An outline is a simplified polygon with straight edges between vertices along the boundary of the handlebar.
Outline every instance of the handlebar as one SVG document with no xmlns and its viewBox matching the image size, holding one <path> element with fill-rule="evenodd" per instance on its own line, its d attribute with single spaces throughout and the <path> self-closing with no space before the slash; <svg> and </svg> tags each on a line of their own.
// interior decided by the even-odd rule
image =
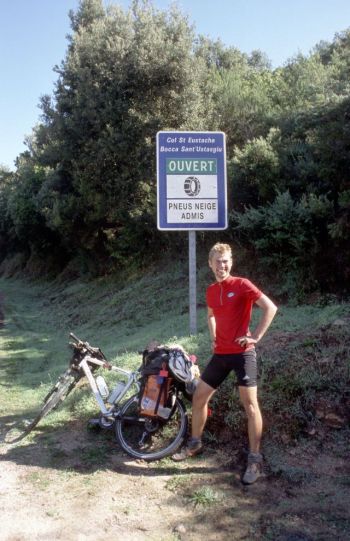
<svg viewBox="0 0 350 541">
<path fill-rule="evenodd" d="M 69 336 L 77 343 L 72 345 L 74 345 L 79 348 L 84 348 L 90 353 L 94 354 L 98 354 L 102 356 L 105 360 L 105 357 L 103 353 L 99 347 L 94 347 L 92 346 L 87 342 L 81 340 L 71 332 L 70 331 Z"/>
<path fill-rule="evenodd" d="M 75 341 L 80 342 L 81 340 L 79 338 L 74 335 L 75 334 L 71 332 L 69 333 L 70 337 L 72 337 Z"/>
</svg>

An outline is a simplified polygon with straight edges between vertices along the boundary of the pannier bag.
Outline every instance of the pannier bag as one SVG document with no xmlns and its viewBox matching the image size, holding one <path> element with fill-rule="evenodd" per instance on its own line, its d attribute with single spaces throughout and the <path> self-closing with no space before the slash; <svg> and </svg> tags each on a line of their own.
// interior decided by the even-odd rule
<svg viewBox="0 0 350 541">
<path fill-rule="evenodd" d="M 172 407 L 170 392 L 171 378 L 163 375 L 150 375 L 146 377 L 140 405 L 140 413 L 149 416 L 156 416 L 167 419 L 170 416 Z"/>
<path fill-rule="evenodd" d="M 188 398 L 191 398 L 199 378 L 199 369 L 194 363 L 196 359 L 194 356 L 190 357 L 181 346 L 175 344 L 170 346 L 160 346 L 156 347 L 151 351 L 145 350 L 143 354 L 143 362 L 141 371 L 143 376 L 143 387 L 141 395 L 140 408 L 141 414 L 166 418 L 170 416 L 175 397 L 172 396 L 171 389 L 172 384 L 175 383 L 180 389 L 184 391 Z"/>
</svg>

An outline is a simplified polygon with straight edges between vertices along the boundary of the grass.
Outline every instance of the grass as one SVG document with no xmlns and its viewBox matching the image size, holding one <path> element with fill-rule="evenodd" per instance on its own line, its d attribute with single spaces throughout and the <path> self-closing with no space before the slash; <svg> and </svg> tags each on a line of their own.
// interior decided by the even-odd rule
<svg viewBox="0 0 350 541">
<path fill-rule="evenodd" d="M 199 505 L 202 506 L 211 506 L 216 504 L 223 498 L 209 486 L 204 486 L 196 490 L 189 496 L 189 500 L 195 507 Z"/>
<path fill-rule="evenodd" d="M 189 351 L 197 355 L 202 369 L 210 354 L 210 342 L 206 324 L 206 310 L 204 306 L 205 285 L 211 278 L 205 269 L 199 270 L 198 331 L 196 336 L 189 336 L 187 270 L 177 264 L 161 271 L 132 277 L 124 284 L 116 279 L 76 280 L 71 283 L 30 281 L 0 278 L 0 290 L 5 296 L 5 325 L 0 330 L 0 409 L 6 413 L 4 419 L 7 427 L 19 419 L 30 418 L 35 414 L 43 398 L 59 374 L 65 370 L 71 354 L 68 344 L 70 331 L 102 349 L 110 360 L 123 367 L 136 368 L 141 360 L 139 353 L 153 337 L 164 343 L 176 341 Z M 320 335 L 313 331 L 349 315 L 349 303 L 297 307 L 281 306 L 269 332 L 277 335 L 287 331 L 297 339 L 281 346 L 276 342 L 275 351 L 270 351 L 261 358 L 261 396 L 265 415 L 278 426 L 290 423 L 291 432 L 299 431 L 305 409 L 312 412 L 312 403 L 317 393 L 343 391 L 349 366 L 349 327 L 336 328 L 337 333 L 344 333 L 342 341 L 336 340 L 332 329 L 328 332 L 329 344 L 321 343 Z M 212 407 L 214 414 L 208 428 L 212 441 L 219 441 L 220 424 L 229 425 L 235 432 L 242 428 L 244 420 L 232 379 L 228 379 L 213 401 Z M 87 417 L 96 410 L 95 402 L 85 387 L 75 390 L 60 409 L 42 422 L 45 427 L 64 425 L 69 419 Z M 256 323 L 260 311 L 254 309 L 252 328 Z M 298 340 L 298 332 L 304 335 Z"/>
<path fill-rule="evenodd" d="M 326 305 L 314 304 L 316 305 L 286 306 L 279 306 L 278 316 L 273 323 L 273 328 L 276 330 L 293 332 L 302 331 L 302 330 L 306 332 L 311 331 L 315 328 L 320 327 L 341 318 L 349 315 L 349 303 L 339 303 Z"/>
<path fill-rule="evenodd" d="M 168 480 L 166 484 L 166 488 L 172 492 L 176 493 L 180 491 L 188 486 L 190 486 L 194 478 L 194 476 L 190 474 L 189 475 L 185 474 L 181 476 L 176 475 L 172 477 Z"/>
<path fill-rule="evenodd" d="M 48 283 L 32 282 L 16 279 L 0 279 L 0 289 L 5 295 L 5 325 L 0 331 L 0 373 L 2 389 L 0 396 L 0 408 L 13 416 L 31 417 L 56 378 L 66 367 L 71 354 L 68 344 L 70 330 L 93 345 L 101 347 L 109 359 L 122 367 L 135 368 L 140 364 L 141 359 L 137 351 L 143 349 L 152 337 L 162 342 L 177 341 L 197 355 L 202 340 L 188 336 L 188 317 L 186 313 L 186 287 L 175 295 L 166 286 L 169 275 L 146 276 L 129 283 L 123 289 L 118 282 L 99 280 L 88 283 L 78 280 L 72 283 L 64 284 L 57 282 Z M 75 391 L 80 393 L 81 405 L 72 398 L 66 401 L 78 415 L 84 407 L 94 408 L 93 402 L 88 398 L 84 400 L 80 391 Z M 172 281 L 176 284 L 183 280 L 182 269 L 173 269 Z"/>
<path fill-rule="evenodd" d="M 32 484 L 34 485 L 36 490 L 43 490 L 47 489 L 50 485 L 50 480 L 47 474 L 47 472 L 39 471 L 35 471 L 30 473 L 26 476 L 26 481 L 28 481 Z"/>
</svg>

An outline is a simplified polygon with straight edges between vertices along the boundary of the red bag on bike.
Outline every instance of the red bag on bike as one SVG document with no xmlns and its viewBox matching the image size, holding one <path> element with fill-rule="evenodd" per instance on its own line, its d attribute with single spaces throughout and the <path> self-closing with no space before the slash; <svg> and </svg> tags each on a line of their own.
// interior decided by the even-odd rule
<svg viewBox="0 0 350 541">
<path fill-rule="evenodd" d="M 140 403 L 140 410 L 141 414 L 154 417 L 155 416 L 163 418 L 168 418 L 171 412 L 169 401 L 171 378 L 168 377 L 166 370 L 161 370 L 158 375 L 150 375 L 146 377 L 143 391 Z"/>
</svg>

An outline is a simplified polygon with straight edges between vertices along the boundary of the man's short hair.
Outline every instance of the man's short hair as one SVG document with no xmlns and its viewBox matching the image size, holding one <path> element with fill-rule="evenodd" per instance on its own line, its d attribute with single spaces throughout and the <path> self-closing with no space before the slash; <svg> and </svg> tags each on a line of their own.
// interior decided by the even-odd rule
<svg viewBox="0 0 350 541">
<path fill-rule="evenodd" d="M 231 260 L 232 258 L 232 250 L 230 246 L 230 245 L 223 243 L 216 243 L 211 249 L 209 252 L 209 260 L 211 260 L 217 253 L 221 255 L 225 253 L 229 253 Z"/>
</svg>

